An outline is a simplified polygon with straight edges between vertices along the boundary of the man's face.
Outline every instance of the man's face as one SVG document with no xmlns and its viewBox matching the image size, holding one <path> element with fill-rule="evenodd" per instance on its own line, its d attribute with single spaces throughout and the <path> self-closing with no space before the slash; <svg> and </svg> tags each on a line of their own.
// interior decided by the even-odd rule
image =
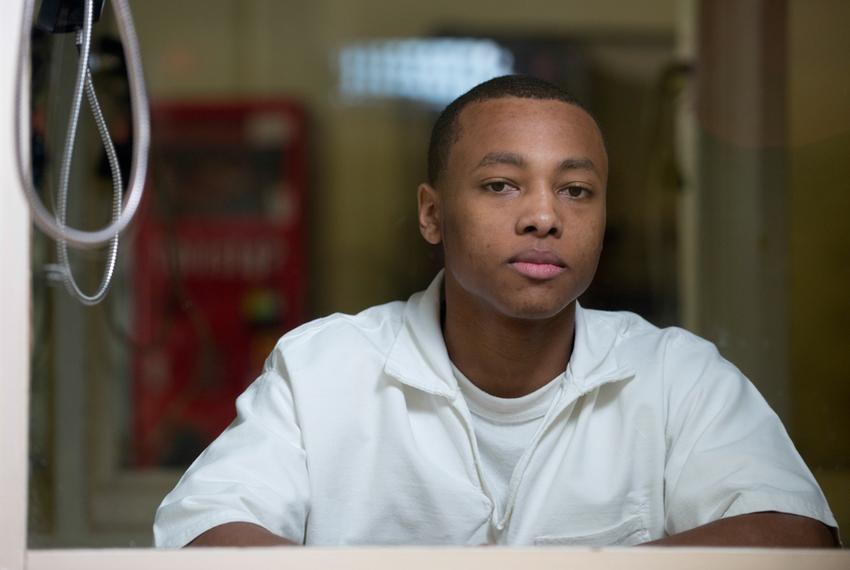
<svg viewBox="0 0 850 570">
<path fill-rule="evenodd" d="M 420 229 L 428 242 L 444 244 L 446 284 L 461 300 L 515 319 L 545 319 L 558 314 L 590 286 L 601 253 L 605 222 L 607 158 L 600 132 L 591 117 L 579 107 L 559 101 L 507 97 L 469 104 L 459 115 L 459 139 L 453 144 L 438 189 L 423 184 L 419 189 Z"/>
</svg>

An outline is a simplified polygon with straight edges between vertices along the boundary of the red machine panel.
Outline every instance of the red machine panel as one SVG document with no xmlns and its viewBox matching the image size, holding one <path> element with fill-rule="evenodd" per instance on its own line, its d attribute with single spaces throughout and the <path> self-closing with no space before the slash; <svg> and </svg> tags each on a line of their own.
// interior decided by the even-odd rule
<svg viewBox="0 0 850 570">
<path fill-rule="evenodd" d="M 146 201 L 134 245 L 134 329 L 139 340 L 133 356 L 133 463 L 136 467 L 185 466 L 234 418 L 234 398 L 261 372 L 263 361 L 283 332 L 301 323 L 305 316 L 305 260 L 303 251 L 306 190 L 306 124 L 301 106 L 287 100 L 243 103 L 168 104 L 157 107 L 153 114 L 152 168 Z"/>
</svg>

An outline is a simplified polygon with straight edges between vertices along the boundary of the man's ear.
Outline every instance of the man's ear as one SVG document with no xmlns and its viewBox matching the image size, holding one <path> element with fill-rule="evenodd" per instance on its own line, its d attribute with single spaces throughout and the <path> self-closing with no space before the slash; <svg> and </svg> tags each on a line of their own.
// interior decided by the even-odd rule
<svg viewBox="0 0 850 570">
<path fill-rule="evenodd" d="M 426 183 L 421 183 L 418 188 L 418 217 L 420 232 L 426 241 L 434 246 L 442 242 L 441 219 L 441 210 L 440 195 L 438 191 L 430 185 Z"/>
</svg>

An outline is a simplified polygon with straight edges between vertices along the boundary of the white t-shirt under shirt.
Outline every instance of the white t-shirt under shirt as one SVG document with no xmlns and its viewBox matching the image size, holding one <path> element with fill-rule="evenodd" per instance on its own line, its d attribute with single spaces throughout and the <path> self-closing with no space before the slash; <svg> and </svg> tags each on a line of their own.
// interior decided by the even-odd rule
<svg viewBox="0 0 850 570">
<path fill-rule="evenodd" d="M 511 487 L 511 480 L 525 452 L 529 450 L 537 432 L 543 424 L 547 412 L 553 405 L 560 390 L 563 373 L 532 393 L 516 398 L 503 398 L 492 395 L 480 389 L 471 381 L 452 363 L 452 368 L 470 412 L 476 440 L 483 480 L 497 508 L 497 520 L 503 520 Z"/>
</svg>

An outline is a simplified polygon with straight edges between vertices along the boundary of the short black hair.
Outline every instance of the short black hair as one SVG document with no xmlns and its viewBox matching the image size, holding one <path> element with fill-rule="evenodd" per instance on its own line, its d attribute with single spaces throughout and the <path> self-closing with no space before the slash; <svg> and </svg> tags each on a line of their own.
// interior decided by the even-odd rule
<svg viewBox="0 0 850 570">
<path fill-rule="evenodd" d="M 432 129 L 428 152 L 428 181 L 433 187 L 445 171 L 451 147 L 458 139 L 460 134 L 458 120 L 461 111 L 471 103 L 507 97 L 514 97 L 543 100 L 554 100 L 566 102 L 588 111 L 578 100 L 563 88 L 538 78 L 526 75 L 513 74 L 497 77 L 477 85 L 453 101 L 441 112 Z"/>
</svg>

